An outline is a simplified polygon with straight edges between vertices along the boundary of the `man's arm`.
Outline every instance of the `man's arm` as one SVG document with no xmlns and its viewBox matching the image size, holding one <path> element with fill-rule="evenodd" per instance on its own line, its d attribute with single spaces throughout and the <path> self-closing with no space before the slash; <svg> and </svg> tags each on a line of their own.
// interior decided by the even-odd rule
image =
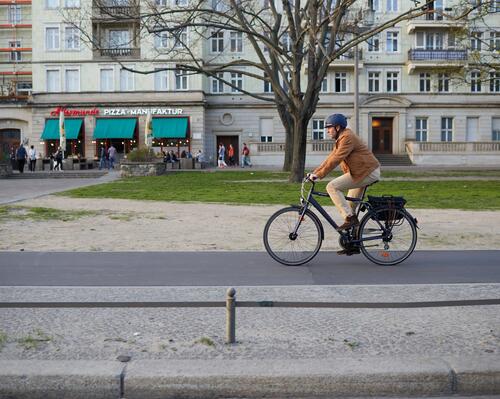
<svg viewBox="0 0 500 399">
<path fill-rule="evenodd" d="M 327 158 L 319 167 L 315 169 L 313 173 L 318 176 L 318 178 L 322 179 L 332 170 L 337 166 L 352 152 L 354 148 L 354 144 L 349 136 L 340 139 L 339 146 L 333 151 L 330 154 Z"/>
</svg>

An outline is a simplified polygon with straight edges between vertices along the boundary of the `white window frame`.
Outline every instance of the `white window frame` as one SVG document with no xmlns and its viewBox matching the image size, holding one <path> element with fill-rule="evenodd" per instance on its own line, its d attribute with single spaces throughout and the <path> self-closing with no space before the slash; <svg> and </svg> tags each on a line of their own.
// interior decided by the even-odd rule
<svg viewBox="0 0 500 399">
<path fill-rule="evenodd" d="M 22 61 L 22 52 L 20 51 L 10 51 L 10 56 L 9 58 L 11 62 L 18 62 Z M 21 42 L 20 40 L 10 40 L 9 43 L 9 48 L 20 48 L 22 47 Z"/>
<path fill-rule="evenodd" d="M 471 71 L 470 74 L 470 87 L 471 93 L 480 93 L 482 92 L 482 88 L 481 75 L 480 71 Z"/>
<path fill-rule="evenodd" d="M 489 73 L 489 89 L 491 93 L 500 93 L 500 72 L 492 71 L 490 72 Z"/>
<path fill-rule="evenodd" d="M 81 90 L 81 76 L 80 67 L 78 66 L 69 66 L 64 68 L 64 91 L 70 93 L 80 92 Z M 77 71 L 78 74 L 77 87 L 75 90 L 71 90 L 71 92 L 68 88 L 68 84 L 67 75 L 68 71 Z"/>
<path fill-rule="evenodd" d="M 168 5 L 168 1 L 170 0 L 155 0 L 155 5 L 157 6 L 164 7 Z"/>
<path fill-rule="evenodd" d="M 272 83 L 268 81 L 264 80 L 263 82 L 264 88 L 264 93 L 273 93 L 274 91 L 272 85 Z M 266 77 L 268 76 L 265 72 L 264 75 L 264 77 Z"/>
<path fill-rule="evenodd" d="M 273 136 L 260 136 L 260 142 L 263 143 L 269 143 L 273 142 Z"/>
<path fill-rule="evenodd" d="M 392 30 L 386 32 L 386 52 L 389 53 L 393 54 L 401 52 L 400 51 L 400 32 L 398 31 Z M 394 42 L 396 45 L 396 50 L 394 50 Z"/>
<path fill-rule="evenodd" d="M 169 71 L 158 66 L 156 68 L 155 66 L 154 83 L 155 91 L 168 91 L 169 89 Z"/>
<path fill-rule="evenodd" d="M 451 89 L 450 78 L 449 74 L 444 73 L 440 73 L 437 78 L 438 80 L 438 84 L 437 88 L 439 93 L 447 93 L 451 92 Z"/>
<path fill-rule="evenodd" d="M 324 124 L 325 120 L 323 119 L 314 118 L 312 121 L 311 138 L 314 141 L 324 140 L 326 136 L 325 133 L 325 128 Z"/>
<path fill-rule="evenodd" d="M 104 66 L 99 68 L 99 87 L 101 92 L 114 92 L 115 90 L 115 68 L 112 66 Z M 103 83 L 102 74 L 104 70 L 109 71 L 111 71 L 111 81 L 110 79 L 111 84 L 109 89 L 104 87 L 103 88 Z"/>
<path fill-rule="evenodd" d="M 290 36 L 287 30 L 282 34 L 280 41 L 282 45 L 286 52 L 290 52 L 292 49 L 292 44 Z"/>
<path fill-rule="evenodd" d="M 22 20 L 22 10 L 21 5 L 13 4 L 8 6 L 8 20 L 9 24 L 20 24 Z"/>
<path fill-rule="evenodd" d="M 135 74 L 123 68 L 120 68 L 119 72 L 120 82 L 120 92 L 130 92 L 135 91 Z M 132 69 L 135 67 L 133 66 L 127 66 L 128 68 Z M 125 81 L 125 85 L 123 84 Z"/>
<path fill-rule="evenodd" d="M 80 46 L 80 37 L 79 30 L 77 27 L 69 26 L 65 26 L 64 33 L 64 40 L 65 50 L 72 51 L 80 51 L 81 47 Z M 68 39 L 71 37 L 74 39 L 76 38 L 76 40 L 73 40 L 72 43 L 76 43 L 76 47 L 69 47 L 68 44 L 70 43 Z M 73 35 L 77 34 L 75 35 L 77 36 L 72 36 L 68 35 L 68 30 L 73 31 Z"/>
<path fill-rule="evenodd" d="M 60 51 L 61 47 L 61 31 L 60 26 L 56 26 L 52 25 L 50 26 L 45 26 L 45 30 L 44 31 L 45 33 L 44 38 L 45 46 L 45 50 L 50 52 L 55 51 Z M 48 31 L 50 30 L 55 30 L 57 33 L 57 39 L 52 38 L 52 43 L 50 44 L 54 44 L 58 46 L 56 47 L 48 47 Z"/>
<path fill-rule="evenodd" d="M 58 9 L 60 6 L 60 0 L 45 0 L 44 2 L 46 10 L 47 9 Z M 54 3 L 54 5 L 50 5 L 53 3 Z"/>
<path fill-rule="evenodd" d="M 424 142 L 428 141 L 428 117 L 416 117 L 415 120 L 415 140 L 418 142 Z M 424 123 L 425 121 L 425 125 L 424 127 Z"/>
<path fill-rule="evenodd" d="M 395 70 L 386 70 L 385 73 L 385 89 L 387 93 L 397 93 L 401 92 L 401 71 Z M 395 80 L 393 76 L 389 77 L 389 74 L 397 74 Z M 396 90 L 394 90 L 394 81 L 396 85 Z M 391 82 L 390 89 L 389 91 L 389 82 Z"/>
<path fill-rule="evenodd" d="M 212 94 L 220 94 L 224 93 L 225 88 L 224 87 L 224 82 L 220 80 L 220 79 L 224 79 L 224 72 L 219 72 L 216 74 L 219 79 L 216 78 L 217 77 L 210 77 L 210 90 Z"/>
<path fill-rule="evenodd" d="M 184 47 L 189 45 L 188 27 L 185 27 L 180 29 L 179 33 L 173 34 L 173 45 L 172 45 L 174 49 L 180 49 Z"/>
<path fill-rule="evenodd" d="M 232 85 L 236 86 L 241 90 L 238 90 L 233 87 L 230 88 L 232 93 L 236 93 L 242 90 L 243 90 L 243 81 L 244 83 L 243 74 L 241 73 L 231 72 L 230 75 L 230 81 Z"/>
<path fill-rule="evenodd" d="M 179 7 L 187 7 L 188 5 L 188 0 L 174 0 L 175 5 Z"/>
<path fill-rule="evenodd" d="M 224 52 L 224 44 L 225 38 L 224 31 L 222 30 L 213 30 L 212 33 L 210 40 L 210 52 L 214 54 L 218 54 Z M 215 51 L 214 49 L 215 46 Z"/>
<path fill-rule="evenodd" d="M 168 48 L 169 42 L 169 36 L 168 32 L 164 31 L 153 34 L 155 35 L 154 36 L 154 47 L 157 49 L 163 49 Z"/>
<path fill-rule="evenodd" d="M 500 141 L 500 117 L 492 117 L 491 122 L 492 140 L 493 141 Z M 499 129 L 495 129 L 495 121 L 498 121 L 497 125 Z"/>
<path fill-rule="evenodd" d="M 367 73 L 367 91 L 370 93 L 378 93 L 382 92 L 381 87 L 382 89 L 382 81 L 381 83 L 382 71 L 380 70 L 368 70 Z M 373 82 L 372 87 L 372 89 L 374 89 L 378 84 L 378 90 L 371 90 L 370 89 L 370 83 Z M 375 78 L 373 75 L 371 78 L 370 74 L 377 74 L 379 75 Z"/>
<path fill-rule="evenodd" d="M 243 36 L 242 32 L 237 32 L 231 31 L 230 34 L 230 52 L 233 53 L 242 53 L 243 51 Z"/>
<path fill-rule="evenodd" d="M 453 117 L 442 117 L 441 120 L 441 142 L 452 142 L 453 140 L 453 134 L 454 124 Z"/>
<path fill-rule="evenodd" d="M 500 31 L 490 31 L 489 34 L 489 51 L 500 51 Z"/>
<path fill-rule="evenodd" d="M 381 49 L 380 42 L 380 34 L 375 34 L 375 35 L 367 39 L 367 51 L 371 53 L 379 53 Z"/>
<path fill-rule="evenodd" d="M 329 87 L 328 76 L 325 76 L 321 83 L 320 93 L 328 93 L 329 89 Z"/>
<path fill-rule="evenodd" d="M 64 8 L 75 9 L 79 9 L 81 6 L 81 1 L 79 0 L 64 0 Z M 77 4 L 75 5 L 67 5 L 69 4 Z"/>
<path fill-rule="evenodd" d="M 386 11 L 389 12 L 398 12 L 399 8 L 398 0 L 386 0 Z"/>
<path fill-rule="evenodd" d="M 482 48 L 483 32 L 475 31 L 477 32 L 472 32 L 470 42 L 470 50 L 473 51 L 482 51 Z"/>
<path fill-rule="evenodd" d="M 187 71 L 183 70 L 176 70 L 174 71 L 175 83 L 175 90 L 178 91 L 185 91 L 189 90 L 189 76 Z"/>
<path fill-rule="evenodd" d="M 349 89 L 348 84 L 348 76 L 347 72 L 335 72 L 334 77 L 334 84 L 333 91 L 336 93 L 347 93 Z M 337 83 L 339 83 L 339 90 L 337 90 Z"/>
<path fill-rule="evenodd" d="M 46 92 L 49 93 L 60 93 L 61 91 L 61 68 L 59 67 L 47 67 L 46 70 Z M 52 90 L 49 86 L 49 72 L 57 72 L 57 86 L 58 84 L 57 90 Z"/>
<path fill-rule="evenodd" d="M 130 33 L 129 29 L 110 29 L 108 32 L 108 42 L 109 48 L 117 49 L 120 48 L 130 48 L 131 46 Z M 115 39 L 112 40 L 112 36 L 113 32 L 121 32 L 119 41 L 115 41 Z M 121 40 L 125 38 L 124 34 L 122 38 L 122 35 L 125 31 L 126 33 L 126 40 Z"/>
<path fill-rule="evenodd" d="M 431 92 L 432 84 L 432 78 L 430 73 L 425 72 L 419 74 L 419 92 L 422 93 L 427 93 Z M 422 84 L 423 85 L 423 89 L 425 90 L 422 90 Z"/>
</svg>

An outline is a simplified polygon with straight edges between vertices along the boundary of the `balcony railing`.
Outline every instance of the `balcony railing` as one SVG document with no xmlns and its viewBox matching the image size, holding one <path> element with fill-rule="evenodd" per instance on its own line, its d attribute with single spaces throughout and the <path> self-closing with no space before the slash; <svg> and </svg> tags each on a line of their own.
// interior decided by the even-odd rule
<svg viewBox="0 0 500 399">
<path fill-rule="evenodd" d="M 137 19 L 140 15 L 140 10 L 138 5 L 132 4 L 131 5 L 109 6 L 104 5 L 100 6 L 93 6 L 93 17 L 101 19 L 116 19 L 120 20 L 127 19 Z"/>
<path fill-rule="evenodd" d="M 406 143 L 407 152 L 416 153 L 428 152 L 437 153 L 475 153 L 496 152 L 500 152 L 500 142 L 491 141 L 493 142 L 424 142 L 410 141 Z"/>
<path fill-rule="evenodd" d="M 140 58 L 140 48 L 103 48 L 94 50 L 94 57 L 105 57 L 114 58 L 121 57 Z"/>
<path fill-rule="evenodd" d="M 257 142 L 255 143 L 249 143 L 251 152 L 254 155 L 270 153 L 285 153 L 285 143 L 263 143 Z M 332 141 L 323 141 L 319 140 L 317 141 L 308 141 L 306 145 L 306 153 L 315 152 L 332 152 L 334 144 Z"/>
<path fill-rule="evenodd" d="M 414 61 L 446 61 L 467 60 L 467 50 L 460 50 L 442 49 L 438 50 L 418 49 L 410 49 L 408 53 L 408 59 Z"/>
</svg>

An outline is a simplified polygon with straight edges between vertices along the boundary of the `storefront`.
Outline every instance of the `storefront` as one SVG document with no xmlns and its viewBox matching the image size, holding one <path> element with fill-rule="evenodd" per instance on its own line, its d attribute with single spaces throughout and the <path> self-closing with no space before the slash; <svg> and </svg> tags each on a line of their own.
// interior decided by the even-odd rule
<svg viewBox="0 0 500 399">
<path fill-rule="evenodd" d="M 84 118 L 65 118 L 64 124 L 66 137 L 66 146 L 64 150 L 65 157 L 74 156 L 81 157 L 85 157 L 85 139 Z M 50 119 L 46 119 L 44 129 L 41 136 L 41 142 L 44 146 L 46 155 L 49 156 L 56 152 L 60 144 L 59 119 L 52 118 Z"/>
<path fill-rule="evenodd" d="M 93 142 L 95 145 L 95 153 L 98 157 L 100 147 L 102 146 L 107 149 L 112 145 L 116 148 L 118 154 L 126 154 L 138 146 L 138 122 L 137 118 L 97 118 L 93 135 Z"/>
<path fill-rule="evenodd" d="M 191 152 L 190 128 L 189 117 L 154 117 L 152 120 L 152 138 L 153 136 L 152 145 L 154 147 L 160 147 L 160 151 L 168 151 L 172 150 L 176 152 L 178 157 L 182 151 Z"/>
</svg>

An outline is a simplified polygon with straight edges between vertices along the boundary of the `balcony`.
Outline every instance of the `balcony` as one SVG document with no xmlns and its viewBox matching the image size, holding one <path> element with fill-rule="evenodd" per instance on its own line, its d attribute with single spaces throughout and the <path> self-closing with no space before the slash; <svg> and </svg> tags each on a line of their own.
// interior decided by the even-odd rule
<svg viewBox="0 0 500 399">
<path fill-rule="evenodd" d="M 467 50 L 443 49 L 410 49 L 408 52 L 408 62 L 407 60 L 408 73 L 412 73 L 415 69 L 419 68 L 426 69 L 440 67 L 461 67 L 468 58 Z"/>
<path fill-rule="evenodd" d="M 101 6 L 93 6 L 92 17 L 96 20 L 101 20 L 109 22 L 118 21 L 116 22 L 121 22 L 138 19 L 140 16 L 140 10 L 139 5 L 130 3 L 130 5 L 110 6 L 103 5 Z"/>
<path fill-rule="evenodd" d="M 334 61 L 330 63 L 329 68 L 334 69 L 339 69 L 337 68 L 344 69 L 354 69 L 355 61 L 355 49 L 350 50 L 334 60 Z M 362 49 L 358 49 L 358 67 L 361 68 L 363 67 L 363 54 Z"/>
<path fill-rule="evenodd" d="M 418 17 L 411 20 L 407 21 L 407 33 L 409 34 L 413 33 L 416 29 L 427 29 L 431 28 L 436 29 L 442 28 L 443 29 L 455 28 L 459 25 L 465 24 L 465 20 L 457 20 L 446 15 L 452 10 L 445 9 L 445 11 L 439 10 L 434 11 Z"/>
<path fill-rule="evenodd" d="M 136 59 L 140 58 L 140 48 L 102 48 L 100 49 L 94 49 L 93 51 L 94 59 L 106 59 L 125 58 Z"/>
<path fill-rule="evenodd" d="M 32 0 L 0 0 L 0 5 L 30 5 L 32 4 Z"/>
</svg>

